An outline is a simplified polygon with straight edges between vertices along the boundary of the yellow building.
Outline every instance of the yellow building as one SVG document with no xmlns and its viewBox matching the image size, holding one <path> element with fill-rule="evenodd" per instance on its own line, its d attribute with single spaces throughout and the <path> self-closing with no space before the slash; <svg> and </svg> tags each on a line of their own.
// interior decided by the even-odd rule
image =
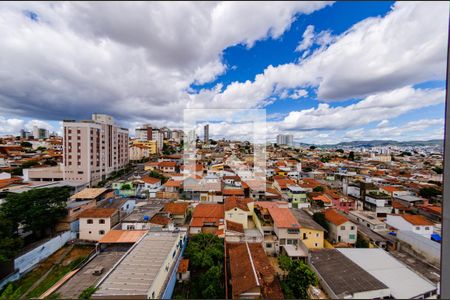
<svg viewBox="0 0 450 300">
<path fill-rule="evenodd" d="M 296 218 L 300 226 L 301 239 L 304 245 L 309 249 L 320 249 L 324 247 L 324 235 L 325 229 L 313 220 L 311 216 L 303 210 L 299 209 L 292 209 L 292 212 Z"/>
<path fill-rule="evenodd" d="M 135 161 L 150 157 L 150 155 L 152 155 L 157 154 L 158 150 L 157 149 L 157 142 L 152 140 L 153 141 L 138 141 L 136 140 L 130 145 L 129 150 L 129 158 L 131 161 Z"/>
<path fill-rule="evenodd" d="M 244 229 L 248 229 L 248 219 L 252 216 L 254 208 L 254 204 L 253 200 L 249 198 L 244 198 L 230 197 L 224 200 L 225 220 L 230 221 L 237 223 L 242 224 Z"/>
</svg>

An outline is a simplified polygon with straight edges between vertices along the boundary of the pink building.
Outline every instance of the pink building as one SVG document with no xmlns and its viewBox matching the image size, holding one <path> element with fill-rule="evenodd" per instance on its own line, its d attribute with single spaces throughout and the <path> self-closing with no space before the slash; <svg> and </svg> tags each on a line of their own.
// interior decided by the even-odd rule
<svg viewBox="0 0 450 300">
<path fill-rule="evenodd" d="M 111 116 L 100 114 L 92 114 L 92 120 L 81 121 L 63 120 L 63 127 L 64 133 L 63 152 L 64 168 L 63 172 L 64 176 L 64 180 L 90 184 L 91 185 L 95 184 L 104 179 L 111 173 L 125 167 L 129 163 L 128 142 L 128 129 L 118 127 L 114 122 Z"/>
</svg>

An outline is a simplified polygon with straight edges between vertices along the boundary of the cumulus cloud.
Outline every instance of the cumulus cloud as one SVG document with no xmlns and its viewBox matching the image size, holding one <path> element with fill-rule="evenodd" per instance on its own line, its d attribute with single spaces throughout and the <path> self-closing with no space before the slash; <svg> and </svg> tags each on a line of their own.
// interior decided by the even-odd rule
<svg viewBox="0 0 450 300">
<path fill-rule="evenodd" d="M 88 118 L 93 111 L 111 114 L 121 120 L 142 122 L 150 120 L 181 120 L 182 111 L 190 100 L 189 87 L 193 84 L 203 84 L 211 81 L 225 72 L 227 67 L 222 61 L 222 50 L 240 43 L 252 48 L 255 41 L 270 38 L 278 39 L 298 15 L 311 13 L 326 6 L 332 2 L 287 2 L 275 5 L 268 3 L 207 2 L 198 3 L 180 2 L 174 10 L 174 3 L 157 2 L 109 3 L 69 2 L 36 3 L 32 2 L 15 2 L 2 5 L 0 9 L 0 46 L 2 53 L 0 60 L 0 114 L 55 120 L 66 118 Z"/>
<path fill-rule="evenodd" d="M 354 104 L 343 106 L 332 107 L 328 104 L 324 103 L 319 104 L 317 108 L 314 108 L 290 112 L 288 116 L 281 122 L 281 127 L 290 130 L 318 130 L 341 129 L 347 129 L 368 124 L 372 122 L 385 120 L 387 118 L 393 118 L 413 110 L 445 102 L 445 89 L 415 89 L 410 86 L 402 88 L 387 92 L 372 95 Z"/>
<path fill-rule="evenodd" d="M 24 122 L 23 120 L 15 118 L 6 119 L 6 118 L 0 116 L 0 133 L 1 133 L 5 135 L 15 135 L 22 129 Z"/>
<path fill-rule="evenodd" d="M 318 98 L 325 101 L 358 98 L 428 81 L 445 79 L 447 54 L 449 12 L 447 2 L 396 2 L 387 16 L 368 18 L 354 25 L 339 36 L 332 37 L 329 32 L 322 33 L 321 41 L 324 45 L 331 43 L 328 47 L 322 47 L 298 63 L 283 64 L 276 67 L 270 65 L 260 74 L 256 75 L 253 81 L 235 82 L 213 97 L 212 104 L 218 106 L 220 102 L 238 106 L 243 104 L 247 107 L 266 105 L 269 98 L 275 92 L 285 89 L 312 87 L 316 89 Z"/>
<path fill-rule="evenodd" d="M 308 25 L 302 36 L 302 40 L 301 41 L 295 50 L 295 51 L 299 52 L 310 48 L 313 44 L 314 40 L 314 26 L 312 25 Z"/>
</svg>

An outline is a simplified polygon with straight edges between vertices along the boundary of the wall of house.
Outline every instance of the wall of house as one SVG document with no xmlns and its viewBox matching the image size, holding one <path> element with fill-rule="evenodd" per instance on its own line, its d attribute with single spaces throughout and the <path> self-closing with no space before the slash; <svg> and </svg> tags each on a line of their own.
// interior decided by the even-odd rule
<svg viewBox="0 0 450 300">
<path fill-rule="evenodd" d="M 300 233 L 302 241 L 308 249 L 320 249 L 324 247 L 324 232 L 322 231 L 308 228 L 302 227 L 300 231 Z M 306 233 L 306 240 L 304 237 Z"/>
<path fill-rule="evenodd" d="M 429 239 L 431 238 L 431 233 L 432 235 L 434 226 L 416 226 L 411 224 L 405 220 L 400 216 L 388 215 L 387 217 L 386 224 L 399 230 L 411 231 L 415 233 L 423 236 Z"/>
<path fill-rule="evenodd" d="M 238 208 L 234 208 L 225 212 L 225 219 L 228 221 L 230 221 L 242 224 L 245 230 L 246 229 L 248 228 L 248 216 L 247 212 L 242 210 Z"/>
<path fill-rule="evenodd" d="M 341 236 L 341 242 L 349 243 L 352 244 L 356 242 L 357 236 L 357 226 L 349 221 L 338 226 L 337 227 L 336 243 L 338 240 L 338 236 Z"/>
<path fill-rule="evenodd" d="M 80 231 L 79 238 L 82 240 L 98 241 L 99 240 L 110 230 L 111 226 L 111 220 L 108 216 L 107 218 L 80 218 Z M 89 219 L 93 220 L 93 224 L 88 224 L 87 222 Z M 102 224 L 99 223 L 101 219 L 105 221 L 105 222 L 106 223 Z M 103 234 L 99 234 L 102 229 L 104 232 Z"/>
<path fill-rule="evenodd" d="M 167 254 L 166 258 L 154 280 L 146 296 L 150 299 L 152 298 L 157 299 L 162 298 L 163 294 L 166 288 L 165 284 L 167 279 L 169 278 L 176 281 L 176 272 L 177 270 L 173 267 L 179 263 L 180 253 L 184 250 L 183 246 L 183 242 L 180 246 L 180 240 L 184 238 L 185 234 L 180 234 L 181 239 L 179 240 L 176 240 L 171 249 Z M 153 294 L 156 297 L 152 297 Z M 164 295 L 166 297 L 169 295 Z"/>
</svg>

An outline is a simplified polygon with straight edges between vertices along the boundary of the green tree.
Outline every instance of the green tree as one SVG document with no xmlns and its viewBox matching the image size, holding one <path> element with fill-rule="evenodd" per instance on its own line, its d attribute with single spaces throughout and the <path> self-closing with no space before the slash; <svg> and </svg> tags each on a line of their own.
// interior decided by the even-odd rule
<svg viewBox="0 0 450 300">
<path fill-rule="evenodd" d="M 419 194 L 420 196 L 428 199 L 432 197 L 434 197 L 438 195 L 440 195 L 443 193 L 438 190 L 432 187 L 424 187 L 419 190 Z"/>
<path fill-rule="evenodd" d="M 438 174 L 442 174 L 443 172 L 443 168 L 438 166 L 435 167 L 431 169 L 436 172 Z"/>
<path fill-rule="evenodd" d="M 317 186 L 313 188 L 313 192 L 323 192 L 324 190 L 325 189 L 321 186 Z"/>
<path fill-rule="evenodd" d="M 308 148 L 311 150 L 315 150 L 317 147 L 313 145 Z"/>
<path fill-rule="evenodd" d="M 312 170 L 312 168 L 310 167 L 304 167 L 303 170 L 305 172 L 311 172 Z"/>
<path fill-rule="evenodd" d="M 318 212 L 313 214 L 313 220 L 323 227 L 325 229 L 328 231 L 329 227 L 328 226 L 328 222 L 326 220 L 324 213 L 320 212 Z"/>
<path fill-rule="evenodd" d="M 43 151 L 47 150 L 47 148 L 42 146 L 40 146 L 35 150 L 39 151 Z"/>
<path fill-rule="evenodd" d="M 5 217 L 4 214 L 0 214 L 0 263 L 5 262 L 15 257 L 18 251 L 22 246 L 22 239 L 16 234 L 16 230 L 12 222 Z"/>
<path fill-rule="evenodd" d="M 87 288 L 79 295 L 78 299 L 81 299 L 86 300 L 91 299 L 92 293 L 93 295 L 96 291 L 98 289 L 93 286 L 91 286 Z"/>
<path fill-rule="evenodd" d="M 344 150 L 342 149 L 337 149 L 336 152 L 338 152 L 342 154 L 344 153 Z"/>
<path fill-rule="evenodd" d="M 121 186 L 121 190 L 131 190 L 132 189 L 131 185 L 127 183 L 128 184 L 124 184 Z"/>
<path fill-rule="evenodd" d="M 285 255 L 280 255 L 278 258 L 278 262 L 280 269 L 282 269 L 284 271 L 288 271 L 290 268 L 292 264 L 292 259 L 289 257 Z"/>
<path fill-rule="evenodd" d="M 369 242 L 364 238 L 358 234 L 356 244 L 355 242 L 355 247 L 358 248 L 369 248 Z"/>
<path fill-rule="evenodd" d="M 303 262 L 298 260 L 294 260 L 292 264 L 288 274 L 285 280 L 286 284 L 292 292 L 295 298 L 306 299 L 308 298 L 307 291 L 310 285 L 314 286 L 318 285 L 318 280 L 317 275 Z"/>
<path fill-rule="evenodd" d="M 52 166 L 56 166 L 58 164 L 55 160 L 49 159 L 47 160 L 45 160 L 44 163 L 45 165 Z"/>
<path fill-rule="evenodd" d="M 15 232 L 17 232 L 20 224 L 24 224 L 24 230 L 33 232 L 34 236 L 39 238 L 46 234 L 47 231 L 54 229 L 59 220 L 67 215 L 66 202 L 70 195 L 69 188 L 65 187 L 57 187 L 55 188 L 48 188 L 36 189 L 17 194 L 12 193 L 8 194 L 7 198 L 0 208 L 0 213 L 4 215 L 7 219 L 11 221 Z"/>
<path fill-rule="evenodd" d="M 27 161 L 23 163 L 21 167 L 24 169 L 33 167 L 34 166 L 39 165 L 39 162 L 36 160 L 29 160 L 31 161 Z"/>
<path fill-rule="evenodd" d="M 202 234 L 204 233 L 196 235 L 191 238 L 184 254 L 190 259 L 190 264 L 195 267 L 205 270 L 222 263 L 224 255 L 223 253 L 224 251 L 223 240 L 212 234 Z"/>
<path fill-rule="evenodd" d="M 199 289 L 201 292 L 201 298 L 206 299 L 223 299 L 224 297 L 223 289 L 222 285 L 223 279 L 223 273 L 221 265 L 217 265 L 212 267 L 207 271 L 200 276 L 199 285 Z"/>
<path fill-rule="evenodd" d="M 14 287 L 13 283 L 9 283 L 6 288 L 2 293 L 0 297 L 1 300 L 15 300 L 19 299 L 21 295 L 21 291 L 20 287 L 16 289 L 14 289 Z"/>
<path fill-rule="evenodd" d="M 31 148 L 32 146 L 33 145 L 29 142 L 23 141 L 25 142 L 21 142 L 21 147 L 26 148 Z"/>
<path fill-rule="evenodd" d="M 350 151 L 348 157 L 349 160 L 354 161 L 355 160 L 355 156 L 353 151 Z"/>
</svg>

